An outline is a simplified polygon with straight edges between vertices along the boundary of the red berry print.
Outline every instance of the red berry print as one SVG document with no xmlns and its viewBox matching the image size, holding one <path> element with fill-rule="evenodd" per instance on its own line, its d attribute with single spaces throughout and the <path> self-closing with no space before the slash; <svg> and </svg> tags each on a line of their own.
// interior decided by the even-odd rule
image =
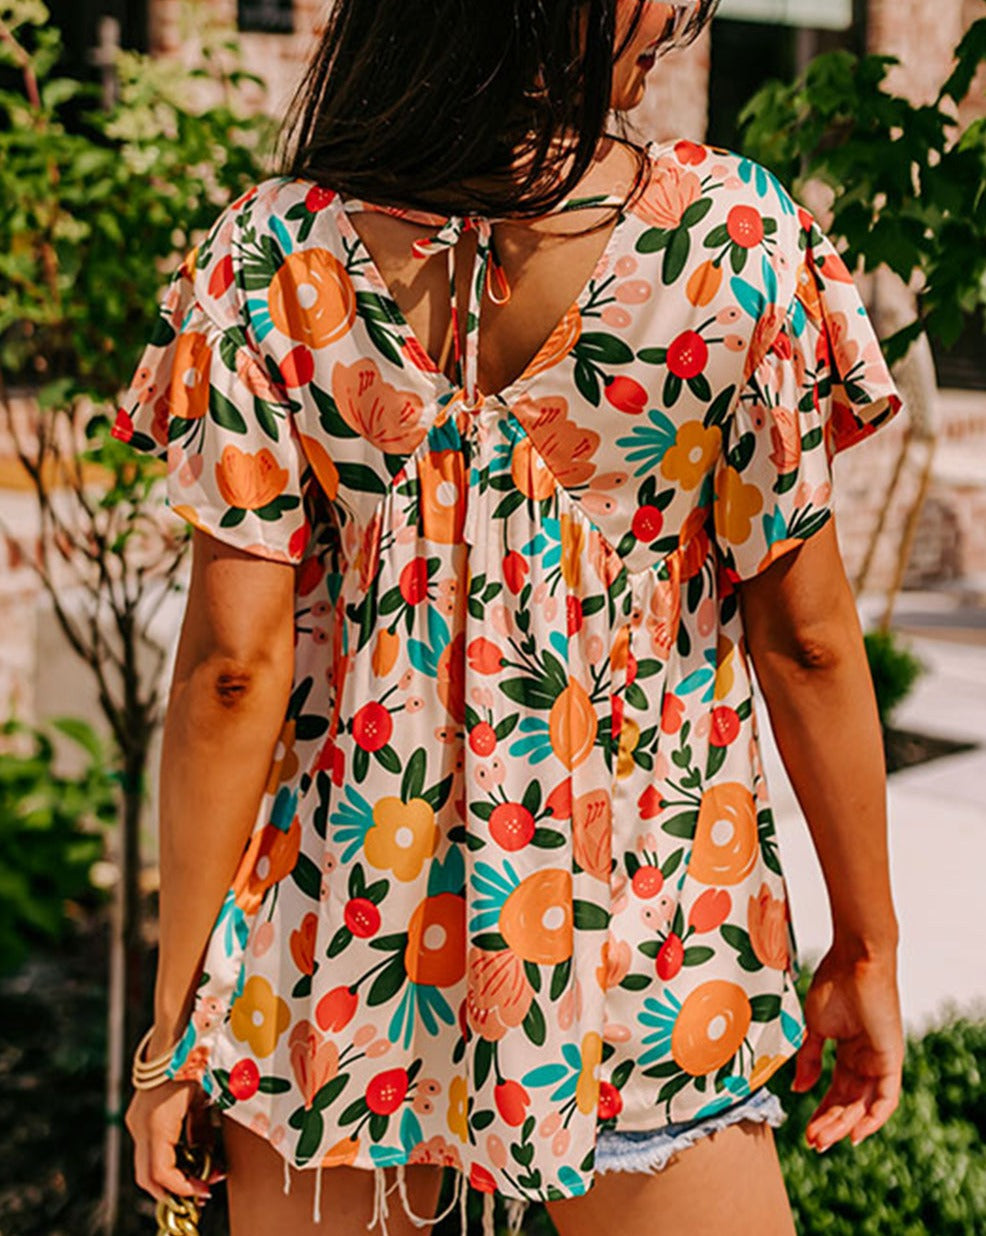
<svg viewBox="0 0 986 1236">
<path fill-rule="evenodd" d="M 731 240 L 741 248 L 752 249 L 761 243 L 764 237 L 764 224 L 760 213 L 752 206 L 738 205 L 732 208 L 727 219 L 727 231 Z"/>
<path fill-rule="evenodd" d="M 371 1112 L 382 1115 L 390 1115 L 399 1108 L 407 1093 L 408 1087 L 408 1078 L 406 1070 L 402 1068 L 394 1068 L 376 1075 L 368 1084 L 365 1096 L 367 1105 Z"/>
<path fill-rule="evenodd" d="M 514 851 L 521 849 L 528 844 L 534 835 L 535 827 L 534 818 L 529 810 L 520 803 L 500 803 L 494 809 L 490 817 L 489 827 L 492 838 L 503 850 Z"/>
<path fill-rule="evenodd" d="M 663 515 L 659 508 L 653 505 L 646 505 L 637 509 L 632 522 L 632 530 L 636 538 L 643 543 L 649 543 L 658 537 L 663 526 Z"/>
<path fill-rule="evenodd" d="M 405 566 L 401 572 L 399 579 L 399 589 L 402 597 L 408 605 L 416 605 L 427 598 L 428 576 L 427 561 L 419 555 Z"/>
<path fill-rule="evenodd" d="M 387 745 L 393 733 L 393 720 L 385 706 L 376 701 L 370 701 L 359 709 L 353 716 L 352 727 L 353 736 L 358 745 L 366 751 L 375 752 Z"/>
<path fill-rule="evenodd" d="M 321 186 L 316 185 L 309 190 L 305 199 L 305 207 L 311 213 L 316 213 L 326 208 L 334 199 L 336 195 L 334 190 Z"/>
<path fill-rule="evenodd" d="M 380 911 L 374 903 L 365 897 L 358 897 L 349 899 L 344 910 L 344 922 L 355 937 L 362 938 L 368 938 L 374 935 L 379 929 L 381 920 Z"/>
<path fill-rule="evenodd" d="M 703 372 L 708 361 L 709 353 L 708 346 L 702 336 L 695 331 L 691 330 L 684 332 L 673 341 L 668 350 L 667 357 L 667 366 L 673 375 L 683 380 L 695 378 Z"/>
<path fill-rule="evenodd" d="M 598 1115 L 601 1120 L 607 1120 L 619 1114 L 623 1106 L 622 1097 L 619 1089 L 610 1082 L 604 1080 L 600 1082 L 598 1108 Z"/>
<path fill-rule="evenodd" d="M 495 750 L 497 743 L 495 728 L 488 722 L 480 722 L 471 729 L 469 736 L 470 746 L 474 753 L 482 757 L 487 757 Z"/>
<path fill-rule="evenodd" d="M 739 717 L 735 709 L 727 706 L 723 706 L 713 709 L 711 719 L 710 744 L 717 747 L 727 747 L 739 736 L 741 725 Z"/>
<path fill-rule="evenodd" d="M 631 882 L 635 894 L 643 899 L 648 899 L 652 898 L 660 893 L 664 883 L 664 878 L 660 868 L 652 865 L 641 865 L 634 873 Z"/>
<path fill-rule="evenodd" d="M 257 1064 L 251 1059 L 247 1058 L 239 1061 L 231 1068 L 228 1080 L 228 1087 L 230 1092 L 236 1100 L 243 1101 L 252 1097 L 257 1091 L 259 1087 L 260 1075 Z"/>
<path fill-rule="evenodd" d="M 667 938 L 659 950 L 656 961 L 656 972 L 661 979 L 667 981 L 675 977 L 682 968 L 684 949 L 682 941 L 676 934 L 672 933 Z"/>
</svg>

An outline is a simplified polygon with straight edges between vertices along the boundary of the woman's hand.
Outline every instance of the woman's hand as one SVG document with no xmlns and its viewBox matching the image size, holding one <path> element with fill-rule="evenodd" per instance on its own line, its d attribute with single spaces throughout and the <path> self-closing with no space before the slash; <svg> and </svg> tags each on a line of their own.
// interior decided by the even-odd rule
<svg viewBox="0 0 986 1236">
<path fill-rule="evenodd" d="M 836 1040 L 836 1057 L 831 1083 L 807 1125 L 806 1140 L 821 1152 L 848 1134 L 854 1145 L 884 1125 L 898 1105 L 905 1048 L 896 977 L 896 954 L 894 949 L 864 959 L 836 942 L 821 961 L 815 973 L 805 1002 L 806 1038 L 798 1054 L 793 1091 L 809 1091 L 817 1082 L 821 1073 L 823 1045 L 827 1037 Z"/>
<path fill-rule="evenodd" d="M 177 1168 L 175 1150 L 199 1088 L 197 1083 L 171 1081 L 147 1090 L 136 1090 L 127 1111 L 125 1122 L 135 1144 L 134 1165 L 136 1183 L 160 1202 L 168 1193 L 179 1196 L 206 1199 L 210 1196 L 209 1184 L 219 1177 L 214 1176 L 207 1182 L 189 1178 Z"/>
</svg>

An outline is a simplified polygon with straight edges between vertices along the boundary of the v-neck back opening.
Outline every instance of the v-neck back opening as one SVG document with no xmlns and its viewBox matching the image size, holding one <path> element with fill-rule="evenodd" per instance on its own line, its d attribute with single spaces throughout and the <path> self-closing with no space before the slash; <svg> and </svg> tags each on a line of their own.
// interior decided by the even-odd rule
<svg viewBox="0 0 986 1236">
<path fill-rule="evenodd" d="M 488 233 L 488 243 L 492 244 L 492 228 L 495 223 L 513 221 L 506 217 L 494 217 L 477 214 L 445 215 L 414 209 L 385 206 L 336 193 L 332 201 L 337 226 L 359 253 L 361 265 L 355 277 L 373 285 L 373 291 L 386 297 L 392 324 L 400 334 L 405 352 L 411 350 L 428 358 L 434 368 L 421 371 L 425 378 L 433 382 L 440 398 L 447 399 L 462 391 L 467 409 L 477 408 L 487 399 L 505 403 L 518 396 L 543 368 L 535 366 L 546 343 L 572 313 L 580 310 L 592 287 L 595 271 L 611 262 L 629 212 L 621 208 L 604 247 L 578 292 L 533 351 L 518 376 L 495 391 L 482 391 L 475 383 L 473 399 L 469 399 L 469 381 L 454 380 L 439 367 L 410 324 L 363 238 L 352 222 L 349 214 L 374 210 L 418 225 L 436 228 L 439 233 L 457 225 L 460 231 L 470 226 L 477 229 L 480 237 L 469 278 L 470 302 L 474 300 L 481 268 L 484 232 Z M 542 217 L 547 218 L 576 209 L 601 209 L 613 205 L 622 206 L 626 198 L 609 195 L 571 195 L 557 208 Z M 474 367 L 478 368 L 479 314 L 472 323 L 473 303 L 467 309 L 466 364 L 468 369 L 470 330 L 474 330 Z M 652 139 L 644 149 L 652 164 L 661 145 Z M 456 301 L 452 299 L 453 321 Z"/>
</svg>

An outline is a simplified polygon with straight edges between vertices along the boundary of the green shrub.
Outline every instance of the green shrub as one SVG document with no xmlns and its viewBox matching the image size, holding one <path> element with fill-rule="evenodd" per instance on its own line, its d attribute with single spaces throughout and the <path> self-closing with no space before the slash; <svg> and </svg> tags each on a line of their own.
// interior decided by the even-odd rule
<svg viewBox="0 0 986 1236">
<path fill-rule="evenodd" d="M 88 725 L 70 718 L 53 722 L 54 728 L 83 748 L 89 758 L 81 774 L 66 775 L 55 770 L 56 752 L 51 736 L 12 719 L 0 725 L 0 858 L 0 971 L 11 972 L 22 964 L 33 946 L 63 940 L 74 908 L 81 903 L 94 903 L 100 895 L 91 882 L 92 865 L 103 855 L 102 825 L 113 822 L 116 812 L 114 786 L 101 742 Z"/>
<path fill-rule="evenodd" d="M 881 722 L 885 729 L 889 724 L 892 712 L 908 695 L 925 668 L 920 659 L 901 643 L 897 632 L 875 629 L 863 635 Z"/>
</svg>

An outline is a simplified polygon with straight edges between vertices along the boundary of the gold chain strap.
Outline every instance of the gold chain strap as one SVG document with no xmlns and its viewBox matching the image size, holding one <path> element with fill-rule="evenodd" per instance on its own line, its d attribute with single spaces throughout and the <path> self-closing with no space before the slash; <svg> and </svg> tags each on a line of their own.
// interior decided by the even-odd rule
<svg viewBox="0 0 986 1236">
<path fill-rule="evenodd" d="M 156 1214 L 159 1236 L 199 1236 L 200 1208 L 194 1197 L 181 1197 L 170 1194 L 157 1203 Z M 176 1157 L 178 1169 L 188 1176 L 207 1181 L 212 1169 L 212 1154 L 207 1147 L 190 1146 L 183 1141 L 176 1146 Z"/>
</svg>

